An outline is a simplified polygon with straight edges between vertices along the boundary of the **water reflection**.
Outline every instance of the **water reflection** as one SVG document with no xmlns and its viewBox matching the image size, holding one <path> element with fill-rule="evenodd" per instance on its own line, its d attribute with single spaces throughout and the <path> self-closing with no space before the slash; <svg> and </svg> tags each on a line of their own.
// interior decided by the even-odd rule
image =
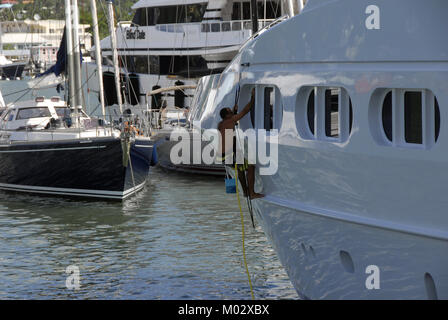
<svg viewBox="0 0 448 320">
<path fill-rule="evenodd" d="M 122 203 L 103 201 L 74 201 L 66 198 L 46 197 L 0 192 L 0 298 L 7 299 L 15 298 L 132 299 L 250 299 L 250 294 L 241 256 L 241 230 L 238 207 L 234 195 L 226 195 L 221 179 L 166 173 L 158 169 L 152 169 L 150 182 L 142 192 Z M 247 244 L 247 256 L 257 298 L 298 298 L 261 228 L 254 230 L 250 227 L 250 218 L 246 214 Z M 81 275 L 81 289 L 75 292 L 65 288 L 66 275 L 65 270 L 68 265 L 78 265 Z"/>
</svg>

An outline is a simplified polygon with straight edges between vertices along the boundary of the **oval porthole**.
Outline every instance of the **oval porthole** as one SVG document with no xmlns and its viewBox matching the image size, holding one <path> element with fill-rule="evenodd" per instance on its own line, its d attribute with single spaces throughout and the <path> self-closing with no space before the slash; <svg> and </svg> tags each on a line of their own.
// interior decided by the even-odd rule
<svg viewBox="0 0 448 320">
<path fill-rule="evenodd" d="M 382 124 L 384 133 L 387 138 L 391 143 L 392 141 L 392 91 L 388 92 L 383 101 L 382 112 Z"/>
<path fill-rule="evenodd" d="M 440 112 L 439 105 L 437 99 L 438 98 L 434 98 L 434 105 L 435 111 L 434 109 L 435 115 L 435 141 L 436 143 L 439 137 L 440 131 Z"/>
<path fill-rule="evenodd" d="M 307 111 L 308 127 L 312 135 L 316 134 L 315 133 L 314 129 L 315 109 L 315 90 L 312 90 L 308 98 L 307 107 Z"/>
<path fill-rule="evenodd" d="M 343 142 L 347 140 L 351 133 L 353 125 L 353 107 L 351 99 L 346 90 L 341 87 L 304 87 L 299 92 L 297 100 L 298 113 L 305 119 L 301 120 L 300 117 L 297 122 L 303 128 L 298 128 L 298 132 L 306 139 L 317 139 L 335 142 Z"/>
<path fill-rule="evenodd" d="M 381 101 L 373 99 L 372 102 L 377 103 L 380 108 L 380 114 L 381 124 L 378 130 L 382 130 L 383 135 L 378 139 L 380 143 L 389 145 L 412 146 L 419 146 L 427 148 L 431 147 L 438 140 L 440 133 L 440 112 L 438 100 L 431 91 L 426 89 L 417 90 L 415 89 L 383 89 L 385 93 Z M 394 128 L 398 129 L 396 132 Z"/>
<path fill-rule="evenodd" d="M 437 300 L 438 298 L 437 292 L 435 283 L 430 273 L 425 273 L 424 277 L 424 281 L 426 290 L 427 296 L 429 300 Z"/>
<path fill-rule="evenodd" d="M 313 258 L 316 258 L 316 255 L 313 247 L 311 245 L 309 248 L 311 255 L 312 253 Z"/>
<path fill-rule="evenodd" d="M 354 273 L 355 269 L 353 261 L 350 254 L 348 252 L 340 250 L 340 257 L 341 263 L 344 268 L 346 272 L 350 273 Z"/>
</svg>

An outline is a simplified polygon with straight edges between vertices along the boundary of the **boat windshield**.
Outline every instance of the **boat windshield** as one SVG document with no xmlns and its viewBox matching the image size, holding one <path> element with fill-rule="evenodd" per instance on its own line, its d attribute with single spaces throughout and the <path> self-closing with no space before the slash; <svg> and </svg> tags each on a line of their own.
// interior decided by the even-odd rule
<svg viewBox="0 0 448 320">
<path fill-rule="evenodd" d="M 63 107 L 55 107 L 55 110 L 58 116 L 59 117 L 63 118 L 67 118 L 71 117 L 71 111 L 69 107 L 65 107 L 65 106 Z M 83 111 L 85 110 L 80 110 L 80 116 L 82 117 L 89 118 L 89 116 Z"/>
<path fill-rule="evenodd" d="M 49 107 L 35 107 L 31 108 L 27 108 L 19 109 L 16 119 L 17 120 L 46 117 L 51 117 L 51 114 L 48 108 Z"/>
<path fill-rule="evenodd" d="M 55 110 L 58 116 L 58 117 L 62 117 L 62 118 L 66 117 L 70 117 L 70 109 L 67 107 L 55 107 Z"/>
<path fill-rule="evenodd" d="M 12 121 L 12 120 L 14 116 L 14 110 L 8 110 L 8 111 L 4 113 L 3 118 L 4 121 Z"/>
</svg>

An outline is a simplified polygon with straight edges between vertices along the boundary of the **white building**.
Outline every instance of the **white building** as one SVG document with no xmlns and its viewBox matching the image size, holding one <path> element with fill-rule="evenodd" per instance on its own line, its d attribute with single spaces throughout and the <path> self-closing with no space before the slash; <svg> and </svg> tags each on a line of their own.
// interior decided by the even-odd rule
<svg viewBox="0 0 448 320">
<path fill-rule="evenodd" d="M 28 60 L 31 48 L 40 46 L 59 47 L 60 42 L 62 37 L 65 25 L 65 20 L 43 20 L 39 21 L 27 20 L 22 21 L 4 21 L 0 22 L 0 54 L 1 54 L 12 60 Z M 79 32 L 80 36 L 81 49 L 85 52 L 89 50 L 92 43 L 91 34 L 86 31 L 91 26 L 81 23 Z"/>
</svg>

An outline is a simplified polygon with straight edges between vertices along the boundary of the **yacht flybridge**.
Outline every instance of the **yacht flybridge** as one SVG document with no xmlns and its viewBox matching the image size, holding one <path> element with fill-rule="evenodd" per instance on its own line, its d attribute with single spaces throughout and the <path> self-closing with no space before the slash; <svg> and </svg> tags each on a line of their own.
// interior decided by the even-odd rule
<svg viewBox="0 0 448 320">
<path fill-rule="evenodd" d="M 194 85 L 198 77 L 221 72 L 233 58 L 243 43 L 253 35 L 253 22 L 251 18 L 251 0 L 140 0 L 133 7 L 135 15 L 132 21 L 119 23 L 116 29 L 117 48 L 120 60 L 123 97 L 133 105 L 149 106 L 153 109 L 158 109 L 165 105 L 183 108 L 190 105 L 194 91 L 190 89 L 156 95 L 148 102 L 144 94 L 156 89 L 174 86 Z M 285 15 L 288 10 L 283 0 L 257 0 L 258 30 L 268 25 Z M 103 74 L 106 87 L 114 87 L 114 78 L 111 38 L 107 37 L 101 41 L 101 48 L 104 59 Z M 112 90 L 106 93 L 106 103 L 110 106 L 118 103 Z M 95 86 L 96 81 L 92 81 L 92 90 L 99 91 Z M 93 64 L 89 64 L 91 73 L 96 68 Z"/>
</svg>

